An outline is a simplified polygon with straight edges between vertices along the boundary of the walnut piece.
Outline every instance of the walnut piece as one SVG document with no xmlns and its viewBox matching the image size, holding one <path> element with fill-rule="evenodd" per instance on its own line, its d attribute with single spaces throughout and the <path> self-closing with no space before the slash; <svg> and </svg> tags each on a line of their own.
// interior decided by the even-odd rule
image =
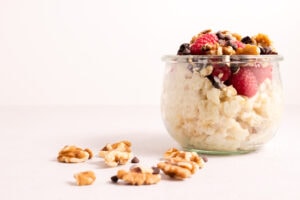
<svg viewBox="0 0 300 200">
<path fill-rule="evenodd" d="M 111 167 L 115 167 L 119 165 L 123 165 L 127 163 L 130 158 L 132 157 L 131 148 L 131 143 L 128 141 L 122 141 L 112 144 L 108 144 L 104 147 L 102 149 L 99 153 L 99 156 L 103 158 L 106 164 Z"/>
<path fill-rule="evenodd" d="M 201 168 L 203 167 L 205 162 L 204 161 L 196 152 L 193 152 L 181 151 L 175 148 L 171 148 L 164 153 L 164 157 L 166 160 L 170 160 L 170 159 L 177 162 L 190 162 L 194 163 L 199 167 L 197 168 Z"/>
<path fill-rule="evenodd" d="M 259 35 L 258 33 L 255 37 L 254 35 L 254 40 L 256 41 L 257 45 L 264 47 L 270 47 L 272 44 L 272 42 L 266 34 L 259 33 Z"/>
<path fill-rule="evenodd" d="M 197 153 L 193 152 L 180 151 L 175 148 L 172 148 L 165 152 L 164 157 L 165 161 L 157 164 L 157 167 L 163 171 L 164 173 L 172 178 L 179 179 L 184 179 L 189 177 L 193 174 L 200 168 L 204 167 L 204 161 Z"/>
<path fill-rule="evenodd" d="M 132 185 L 147 185 L 154 184 L 158 183 L 161 179 L 161 175 L 158 173 L 154 173 L 156 172 L 152 169 L 150 169 L 142 168 L 138 166 L 134 166 L 128 171 L 123 170 L 119 170 L 117 173 L 117 177 L 118 179 L 122 179 L 125 183 Z"/>
<path fill-rule="evenodd" d="M 258 46 L 249 44 L 246 44 L 244 48 L 239 48 L 236 50 L 236 54 L 239 55 L 258 55 L 260 54 L 260 50 Z"/>
<path fill-rule="evenodd" d="M 62 149 L 61 149 L 58 155 L 57 159 L 59 162 L 72 163 L 78 163 L 83 162 L 93 157 L 93 154 L 91 150 L 87 148 L 88 149 L 83 149 L 75 146 L 73 145 L 67 145 Z"/>
<path fill-rule="evenodd" d="M 176 163 L 172 163 L 168 161 L 164 162 L 161 162 L 157 164 L 157 167 L 163 171 L 164 173 L 172 178 L 179 179 L 184 179 L 190 177 L 192 175 L 191 170 L 187 169 L 189 168 L 183 167 L 181 166 Z"/>
<path fill-rule="evenodd" d="M 92 171 L 83 171 L 85 172 L 81 172 L 74 174 L 74 178 L 76 179 L 76 182 L 78 186 L 89 185 L 90 185 L 95 181 L 96 177 L 94 172 Z"/>
</svg>

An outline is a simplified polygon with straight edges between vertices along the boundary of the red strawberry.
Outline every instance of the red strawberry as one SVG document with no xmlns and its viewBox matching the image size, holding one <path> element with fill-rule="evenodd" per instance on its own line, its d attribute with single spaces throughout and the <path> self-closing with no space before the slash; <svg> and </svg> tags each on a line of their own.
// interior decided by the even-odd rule
<svg viewBox="0 0 300 200">
<path fill-rule="evenodd" d="M 251 97 L 255 95 L 258 89 L 257 79 L 256 78 L 250 67 L 240 67 L 239 71 L 236 74 L 232 74 L 232 75 L 229 80 L 232 85 L 237 91 L 238 94 L 246 96 L 250 98 Z"/>
<path fill-rule="evenodd" d="M 215 65 L 213 68 L 212 74 L 210 75 L 217 77 L 223 82 L 227 81 L 229 78 L 231 74 L 231 72 L 230 68 L 226 65 Z"/>
<path fill-rule="evenodd" d="M 265 79 L 269 78 L 271 81 L 272 77 L 272 66 L 263 67 L 259 65 L 258 66 L 252 67 L 251 68 L 253 72 L 256 77 L 258 85 L 259 84 L 261 84 Z"/>
<path fill-rule="evenodd" d="M 190 48 L 192 56 L 193 55 L 201 55 L 205 53 L 202 51 L 202 47 L 205 45 L 209 44 L 212 45 L 217 43 L 218 41 L 218 39 L 216 35 L 211 33 L 207 33 L 200 36 L 196 39 L 194 43 L 192 43 Z"/>
</svg>

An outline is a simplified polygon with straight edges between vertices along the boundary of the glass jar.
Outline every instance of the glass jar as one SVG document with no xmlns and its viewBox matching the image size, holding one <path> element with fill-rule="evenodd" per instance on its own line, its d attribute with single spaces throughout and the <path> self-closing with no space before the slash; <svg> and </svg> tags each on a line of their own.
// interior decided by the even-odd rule
<svg viewBox="0 0 300 200">
<path fill-rule="evenodd" d="M 163 61 L 166 63 L 161 103 L 162 117 L 166 128 L 170 135 L 186 150 L 194 151 L 206 154 L 234 154 L 250 152 L 261 147 L 273 137 L 278 127 L 282 113 L 283 100 L 282 87 L 279 68 L 279 63 L 283 58 L 278 55 L 236 55 L 210 56 L 196 55 L 178 56 L 168 55 L 163 57 Z"/>
</svg>

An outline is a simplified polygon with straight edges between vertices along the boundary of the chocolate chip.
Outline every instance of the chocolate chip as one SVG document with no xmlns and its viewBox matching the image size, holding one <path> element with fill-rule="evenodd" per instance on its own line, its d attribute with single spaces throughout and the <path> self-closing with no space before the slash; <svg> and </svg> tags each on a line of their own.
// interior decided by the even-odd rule
<svg viewBox="0 0 300 200">
<path fill-rule="evenodd" d="M 273 54 L 277 54 L 277 52 L 275 52 L 269 47 L 260 47 L 260 54 L 263 55 Z"/>
<path fill-rule="evenodd" d="M 131 163 L 139 163 L 140 161 L 136 156 L 132 158 Z"/>
<path fill-rule="evenodd" d="M 199 156 L 202 158 L 204 162 L 208 162 L 208 160 L 207 156 L 203 155 Z"/>
<path fill-rule="evenodd" d="M 231 46 L 235 51 L 238 47 L 237 44 L 232 40 L 228 40 L 227 42 L 227 46 Z"/>
<path fill-rule="evenodd" d="M 160 173 L 160 169 L 158 167 L 154 167 L 153 165 L 152 170 L 153 170 L 152 174 L 159 174 Z"/>
<path fill-rule="evenodd" d="M 211 82 L 214 87 L 218 89 L 219 89 L 223 86 L 222 85 L 221 81 L 218 77 L 210 75 L 209 77 L 208 75 L 208 78 Z"/>
<path fill-rule="evenodd" d="M 225 39 L 225 36 L 226 35 L 222 34 L 220 31 L 216 33 L 216 36 L 219 37 L 217 38 L 222 40 Z"/>
<path fill-rule="evenodd" d="M 130 169 L 131 172 L 142 173 L 142 170 L 139 166 L 133 165 Z"/>
<path fill-rule="evenodd" d="M 111 180 L 113 183 L 117 183 L 118 181 L 118 177 L 116 175 L 111 177 Z"/>
<path fill-rule="evenodd" d="M 218 42 L 220 46 L 225 46 L 226 45 L 226 41 L 222 39 L 219 39 Z"/>
<path fill-rule="evenodd" d="M 224 39 L 227 40 L 232 40 L 234 38 L 230 35 L 225 35 Z"/>
<path fill-rule="evenodd" d="M 230 67 L 231 73 L 234 74 L 238 73 L 238 72 L 240 68 L 238 64 L 231 64 Z"/>
<path fill-rule="evenodd" d="M 253 43 L 252 39 L 248 36 L 246 36 L 240 40 L 242 41 L 241 42 L 245 44 L 253 44 Z"/>
<path fill-rule="evenodd" d="M 190 47 L 189 43 L 184 43 L 182 44 L 181 44 L 177 53 L 177 55 L 188 55 L 192 52 L 190 52 Z"/>
</svg>

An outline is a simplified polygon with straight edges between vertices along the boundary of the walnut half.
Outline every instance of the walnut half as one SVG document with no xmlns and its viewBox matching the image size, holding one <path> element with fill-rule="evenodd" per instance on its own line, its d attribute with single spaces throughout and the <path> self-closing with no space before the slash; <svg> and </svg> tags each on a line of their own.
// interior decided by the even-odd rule
<svg viewBox="0 0 300 200">
<path fill-rule="evenodd" d="M 59 162 L 72 163 L 76 163 L 83 162 L 93 157 L 93 154 L 91 150 L 87 148 L 88 149 L 83 149 L 75 146 L 73 145 L 67 145 L 62 149 L 61 149 L 58 155 L 57 159 Z"/>
<path fill-rule="evenodd" d="M 122 141 L 112 144 L 108 144 L 102 148 L 100 152 L 99 151 L 99 156 L 103 158 L 106 164 L 111 167 L 115 167 L 119 165 L 123 165 L 127 163 L 130 158 L 132 157 L 131 148 L 131 143 L 128 141 Z"/>
<path fill-rule="evenodd" d="M 161 176 L 156 170 L 152 169 L 148 169 L 137 166 L 135 166 L 129 169 L 129 171 L 123 170 L 119 170 L 117 173 L 117 177 L 118 179 L 122 179 L 125 183 L 132 185 L 147 185 L 154 184 L 158 183 L 161 179 Z"/>
<path fill-rule="evenodd" d="M 189 177 L 197 171 L 198 169 L 203 167 L 205 162 L 198 154 L 194 152 L 190 152 L 180 151 L 174 148 L 172 148 L 165 152 L 164 157 L 165 161 L 157 164 L 157 167 L 163 171 L 164 173 L 172 178 L 179 179 L 184 179 Z"/>
</svg>

